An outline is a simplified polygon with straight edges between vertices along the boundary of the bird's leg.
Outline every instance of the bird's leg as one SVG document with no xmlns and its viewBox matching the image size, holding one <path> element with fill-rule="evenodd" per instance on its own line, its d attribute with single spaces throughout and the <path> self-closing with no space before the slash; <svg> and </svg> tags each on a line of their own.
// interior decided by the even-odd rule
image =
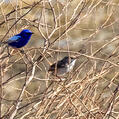
<svg viewBox="0 0 119 119">
<path fill-rule="evenodd" d="M 56 75 L 55 75 L 59 80 L 59 82 L 63 82 L 62 81 L 61 77 L 60 77 Z"/>
<path fill-rule="evenodd" d="M 21 54 L 25 54 L 24 50 L 22 49 L 19 50 Z"/>
<path fill-rule="evenodd" d="M 9 46 L 6 46 L 8 54 L 8 56 L 9 58 L 11 54 L 10 53 Z"/>
</svg>

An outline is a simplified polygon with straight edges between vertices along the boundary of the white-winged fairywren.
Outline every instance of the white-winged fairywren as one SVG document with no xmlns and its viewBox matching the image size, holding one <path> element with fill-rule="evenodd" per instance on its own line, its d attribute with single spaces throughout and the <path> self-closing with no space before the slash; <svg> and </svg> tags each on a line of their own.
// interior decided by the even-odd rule
<svg viewBox="0 0 119 119">
<path fill-rule="evenodd" d="M 76 58 L 67 56 L 66 56 L 61 60 L 60 60 L 55 63 L 51 65 L 48 71 L 50 73 L 53 75 L 60 76 L 65 75 L 67 73 L 72 71 L 74 67 L 76 60 Z"/>
</svg>

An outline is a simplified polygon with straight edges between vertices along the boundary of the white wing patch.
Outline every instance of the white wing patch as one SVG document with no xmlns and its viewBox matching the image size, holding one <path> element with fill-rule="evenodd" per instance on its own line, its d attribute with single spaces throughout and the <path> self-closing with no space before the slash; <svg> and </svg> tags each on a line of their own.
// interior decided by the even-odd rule
<svg viewBox="0 0 119 119">
<path fill-rule="evenodd" d="M 73 62 L 72 60 L 72 64 L 71 62 L 68 66 L 67 72 L 68 72 L 72 71 L 76 61 L 76 58 Z"/>
</svg>

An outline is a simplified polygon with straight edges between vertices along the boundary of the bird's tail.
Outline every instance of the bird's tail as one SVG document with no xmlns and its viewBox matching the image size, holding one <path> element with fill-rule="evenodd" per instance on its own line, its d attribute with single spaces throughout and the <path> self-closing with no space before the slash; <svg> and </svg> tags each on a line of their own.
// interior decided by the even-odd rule
<svg viewBox="0 0 119 119">
<path fill-rule="evenodd" d="M 0 42 L 0 44 L 7 44 L 9 42 L 5 41 L 4 42 Z"/>
</svg>

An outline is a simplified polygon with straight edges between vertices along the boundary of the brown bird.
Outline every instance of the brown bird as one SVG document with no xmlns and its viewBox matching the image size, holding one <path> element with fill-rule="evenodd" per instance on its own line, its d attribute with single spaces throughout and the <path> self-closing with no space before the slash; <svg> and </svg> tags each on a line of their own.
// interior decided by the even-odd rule
<svg viewBox="0 0 119 119">
<path fill-rule="evenodd" d="M 72 57 L 65 56 L 62 60 L 60 60 L 57 62 L 51 65 L 48 71 L 50 73 L 53 75 L 60 76 L 65 75 L 67 73 L 72 71 L 74 67 L 76 60 L 76 58 Z"/>
</svg>

